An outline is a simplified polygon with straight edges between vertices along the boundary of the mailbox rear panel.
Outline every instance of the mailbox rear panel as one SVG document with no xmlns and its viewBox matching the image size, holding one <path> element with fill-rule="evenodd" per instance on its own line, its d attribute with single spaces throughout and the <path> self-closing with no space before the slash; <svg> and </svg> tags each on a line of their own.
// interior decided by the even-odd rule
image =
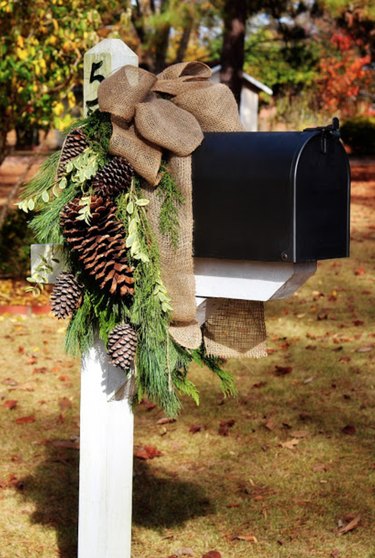
<svg viewBox="0 0 375 558">
<path fill-rule="evenodd" d="M 299 262 L 348 255 L 348 195 L 349 185 L 347 156 L 337 139 L 328 140 L 339 147 L 330 148 L 328 157 L 321 152 L 320 135 L 316 132 L 242 132 L 238 133 L 207 133 L 202 144 L 193 154 L 193 202 L 194 224 L 194 252 L 197 257 L 204 257 L 266 261 L 290 261 Z"/>
</svg>

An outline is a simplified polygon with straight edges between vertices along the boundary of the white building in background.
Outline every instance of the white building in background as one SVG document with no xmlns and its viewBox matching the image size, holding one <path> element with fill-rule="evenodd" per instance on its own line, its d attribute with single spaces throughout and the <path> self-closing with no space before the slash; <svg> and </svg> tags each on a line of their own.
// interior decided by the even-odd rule
<svg viewBox="0 0 375 558">
<path fill-rule="evenodd" d="M 240 115 L 242 123 L 247 131 L 258 131 L 258 115 L 259 93 L 262 91 L 269 95 L 273 94 L 272 89 L 246 73 L 243 73 L 242 80 L 242 85 L 240 109 Z M 220 72 L 221 66 L 219 65 L 212 68 L 212 81 L 219 84 L 220 78 Z"/>
</svg>

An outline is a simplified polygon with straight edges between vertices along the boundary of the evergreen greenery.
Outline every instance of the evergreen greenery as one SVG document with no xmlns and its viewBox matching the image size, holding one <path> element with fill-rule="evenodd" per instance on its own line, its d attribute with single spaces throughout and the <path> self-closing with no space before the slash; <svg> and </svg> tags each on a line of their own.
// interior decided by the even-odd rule
<svg viewBox="0 0 375 558">
<path fill-rule="evenodd" d="M 94 341 L 94 329 L 95 325 L 93 309 L 91 301 L 90 293 L 86 291 L 84 294 L 82 304 L 75 312 L 68 326 L 65 341 L 65 345 L 67 353 L 76 356 L 88 350 Z"/>
<path fill-rule="evenodd" d="M 61 193 L 59 197 L 55 197 L 51 202 L 46 204 L 42 210 L 34 217 L 30 223 L 30 226 L 34 233 L 37 241 L 40 243 L 48 243 L 63 244 L 64 240 L 60 226 L 60 214 L 65 205 L 74 199 L 78 194 L 80 190 L 80 185 L 72 183 L 69 187 L 65 188 Z"/>
<path fill-rule="evenodd" d="M 176 183 L 168 171 L 166 163 L 163 161 L 161 168 L 162 178 L 158 186 L 157 192 L 162 202 L 160 213 L 159 229 L 162 234 L 169 238 L 171 244 L 175 249 L 178 245 L 179 239 L 179 209 L 184 204 L 185 200 Z"/>
<path fill-rule="evenodd" d="M 39 171 L 31 181 L 25 185 L 21 195 L 21 202 L 18 203 L 19 208 L 26 212 L 30 210 L 39 209 L 48 201 L 50 196 L 49 192 L 54 187 L 55 183 L 57 170 L 60 156 L 60 152 L 55 152 L 46 159 L 42 164 Z"/>
<path fill-rule="evenodd" d="M 107 296 L 89 275 L 85 273 L 77 257 L 65 244 L 68 267 L 83 286 L 84 297 L 80 306 L 73 315 L 66 333 L 66 351 L 71 354 L 88 351 L 97 336 L 106 344 L 110 333 L 117 324 L 129 323 L 136 329 L 138 342 L 135 363 L 135 376 L 138 400 L 145 395 L 160 406 L 170 416 L 176 416 L 181 406 L 179 394 L 188 395 L 199 405 L 199 394 L 197 388 L 188 378 L 188 367 L 193 360 L 210 368 L 220 380 L 225 395 L 235 395 L 235 389 L 232 377 L 221 369 L 221 361 L 206 355 L 203 347 L 198 351 L 191 351 L 177 344 L 170 335 L 169 330 L 172 309 L 171 302 L 161 277 L 160 258 L 158 244 L 147 216 L 147 207 L 149 200 L 144 197 L 140 178 L 135 176 L 128 191 L 117 197 L 117 218 L 124 224 L 126 235 L 127 257 L 134 270 L 135 291 L 133 297 Z M 56 154 L 26 189 L 24 195 L 25 209 L 29 210 L 29 199 L 38 200 L 37 206 L 38 212 L 30 223 L 38 242 L 64 244 L 64 239 L 60 226 L 60 213 L 65 206 L 77 196 L 81 197 L 82 207 L 78 219 L 90 220 L 91 180 L 108 159 L 108 144 L 112 127 L 107 114 L 95 113 L 80 122 L 91 145 L 65 165 L 64 173 L 56 185 L 56 177 L 59 158 Z M 179 241 L 179 210 L 184 200 L 164 161 L 161 169 L 163 174 L 159 189 L 161 199 L 160 230 L 170 241 L 175 248 Z"/>
</svg>

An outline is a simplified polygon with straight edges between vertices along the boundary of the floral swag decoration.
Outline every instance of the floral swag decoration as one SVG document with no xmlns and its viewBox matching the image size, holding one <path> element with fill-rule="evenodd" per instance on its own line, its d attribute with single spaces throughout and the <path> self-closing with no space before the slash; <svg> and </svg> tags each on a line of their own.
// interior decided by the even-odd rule
<svg viewBox="0 0 375 558">
<path fill-rule="evenodd" d="M 98 336 L 105 344 L 110 360 L 136 382 L 136 399 L 146 396 L 172 416 L 180 410 L 179 394 L 188 394 L 199 404 L 198 388 L 188 379 L 188 366 L 192 361 L 207 365 L 219 378 L 225 395 L 235 394 L 232 376 L 221 368 L 222 357 L 259 357 L 265 354 L 265 329 L 262 303 L 227 299 L 208 299 L 207 304 L 207 321 L 201 326 L 197 322 L 192 245 L 193 233 L 191 155 L 203 140 L 203 131 L 242 131 L 236 103 L 228 87 L 210 82 L 211 70 L 203 62 L 174 64 L 157 76 L 145 70 L 130 66 L 120 68 L 101 83 L 98 91 L 99 109 L 67 133 L 61 152 L 54 154 L 45 162 L 37 176 L 24 188 L 20 208 L 34 213 L 30 224 L 39 243 L 62 244 L 68 268 L 58 276 L 51 296 L 52 310 L 58 318 L 70 317 L 66 338 L 66 349 L 71 353 L 86 352 Z"/>
</svg>

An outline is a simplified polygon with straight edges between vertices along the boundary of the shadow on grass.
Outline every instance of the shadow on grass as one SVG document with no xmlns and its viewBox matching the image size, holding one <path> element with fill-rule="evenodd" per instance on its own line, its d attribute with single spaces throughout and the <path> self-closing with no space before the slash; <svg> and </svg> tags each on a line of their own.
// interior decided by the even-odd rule
<svg viewBox="0 0 375 558">
<path fill-rule="evenodd" d="M 133 515 L 134 524 L 152 528 L 167 528 L 182 524 L 189 519 L 200 516 L 205 516 L 213 511 L 212 506 L 203 489 L 199 484 L 183 481 L 173 478 L 154 474 L 147 462 L 135 460 L 134 465 Z"/>
<path fill-rule="evenodd" d="M 36 505 L 36 509 L 31 518 L 32 522 L 55 528 L 60 558 L 73 558 L 77 555 L 79 464 L 79 456 L 77 450 L 47 446 L 45 459 L 35 470 L 33 474 L 20 480 L 23 497 Z M 204 515 L 211 512 L 211 505 L 199 485 L 161 476 L 155 476 L 147 462 L 134 461 L 133 520 L 135 524 L 157 529 L 179 525 L 191 518 Z"/>
<path fill-rule="evenodd" d="M 22 493 L 24 498 L 31 501 L 37 506 L 31 517 L 32 522 L 44 525 L 55 529 L 60 558 L 73 558 L 77 555 L 78 496 L 78 478 L 79 458 L 78 453 L 75 449 L 55 448 L 47 445 L 45 460 L 34 470 L 33 474 L 21 480 L 24 486 Z"/>
</svg>

